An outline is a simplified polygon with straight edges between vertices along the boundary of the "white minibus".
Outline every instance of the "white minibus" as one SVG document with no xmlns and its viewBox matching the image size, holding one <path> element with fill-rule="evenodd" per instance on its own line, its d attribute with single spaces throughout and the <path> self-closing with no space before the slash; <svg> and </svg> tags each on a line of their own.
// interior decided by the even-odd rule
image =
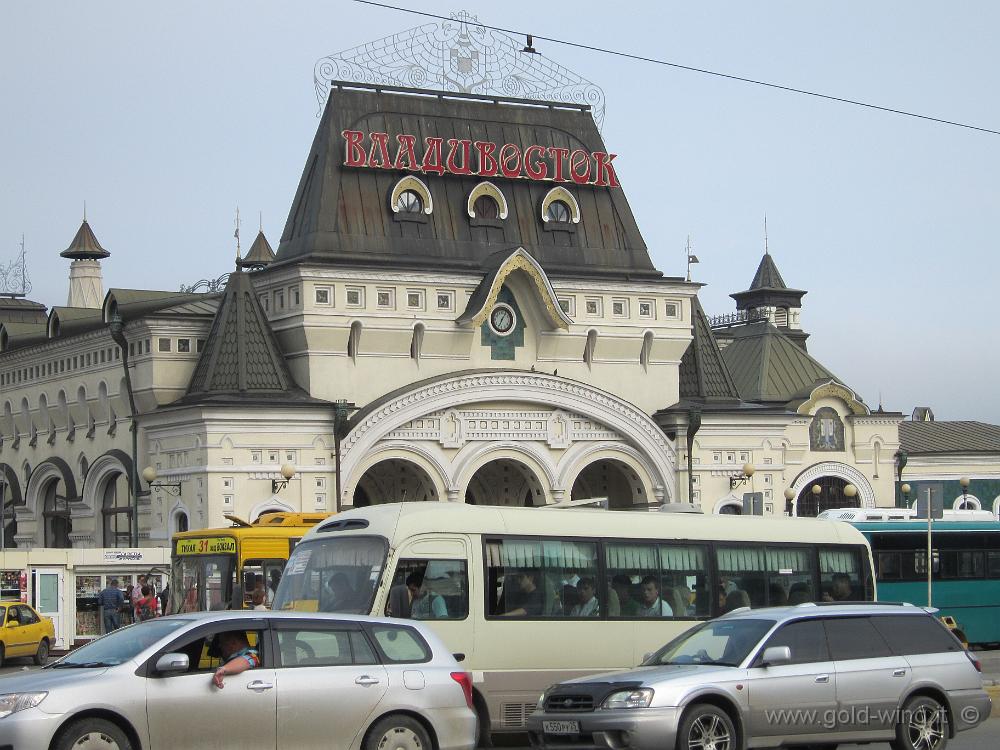
<svg viewBox="0 0 1000 750">
<path fill-rule="evenodd" d="M 482 732 L 522 731 L 541 691 L 554 682 L 607 670 L 633 667 L 651 652 L 697 622 L 742 606 L 756 607 L 830 600 L 873 600 L 874 594 L 871 554 L 865 538 L 849 524 L 809 519 L 571 509 L 490 507 L 441 502 L 381 504 L 343 512 L 317 525 L 305 535 L 290 557 L 273 602 L 276 609 L 347 612 L 425 619 L 473 674 L 475 702 Z"/>
</svg>

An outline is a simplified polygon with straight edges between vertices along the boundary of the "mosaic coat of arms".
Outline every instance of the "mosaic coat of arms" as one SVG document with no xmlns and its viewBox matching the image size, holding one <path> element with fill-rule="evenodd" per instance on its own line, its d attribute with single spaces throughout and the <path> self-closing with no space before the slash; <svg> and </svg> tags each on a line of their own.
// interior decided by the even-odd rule
<svg viewBox="0 0 1000 750">
<path fill-rule="evenodd" d="M 465 93 L 590 105 L 596 123 L 600 128 L 605 114 L 604 93 L 598 86 L 542 55 L 522 52 L 523 42 L 513 36 L 477 25 L 477 17 L 462 11 L 451 14 L 451 20 L 424 24 L 394 35 L 322 58 L 316 63 L 314 74 L 317 97 L 322 112 L 332 81 L 342 81 L 399 86 Z"/>
</svg>

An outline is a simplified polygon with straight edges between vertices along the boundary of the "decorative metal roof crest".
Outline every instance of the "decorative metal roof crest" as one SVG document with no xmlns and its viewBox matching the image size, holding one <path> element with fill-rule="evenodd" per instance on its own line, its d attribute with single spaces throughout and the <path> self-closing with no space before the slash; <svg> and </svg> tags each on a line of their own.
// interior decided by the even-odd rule
<svg viewBox="0 0 1000 750">
<path fill-rule="evenodd" d="M 605 113 L 605 95 L 600 87 L 542 55 L 522 52 L 522 45 L 514 36 L 479 26 L 477 17 L 465 11 L 451 13 L 451 20 L 424 24 L 402 32 L 322 58 L 315 64 L 314 77 L 320 115 L 327 100 L 332 81 L 349 81 L 538 100 L 590 105 L 596 124 L 601 127 Z"/>
<path fill-rule="evenodd" d="M 16 258 L 6 264 L 0 264 L 0 296 L 13 298 L 26 296 L 31 291 L 32 286 L 27 269 L 26 255 L 23 234 L 19 252 Z"/>
</svg>

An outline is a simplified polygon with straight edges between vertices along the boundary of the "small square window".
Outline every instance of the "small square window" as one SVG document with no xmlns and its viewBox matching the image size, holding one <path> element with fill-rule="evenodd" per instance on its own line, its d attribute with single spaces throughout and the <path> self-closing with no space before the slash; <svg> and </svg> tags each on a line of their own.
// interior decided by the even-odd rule
<svg viewBox="0 0 1000 750">
<path fill-rule="evenodd" d="M 726 462 L 731 464 L 736 462 L 735 461 L 735 454 L 733 453 L 727 453 L 726 458 Z"/>
<path fill-rule="evenodd" d="M 223 495 L 223 505 L 227 507 L 232 507 L 234 500 L 234 496 L 230 494 L 225 494 L 227 495 Z"/>
<path fill-rule="evenodd" d="M 255 464 L 260 464 L 262 461 L 262 451 L 251 451 L 251 462 Z"/>
<path fill-rule="evenodd" d="M 612 314 L 616 317 L 626 317 L 628 314 L 628 300 L 618 298 L 612 300 Z"/>
<path fill-rule="evenodd" d="M 592 316 L 597 316 L 601 315 L 601 302 L 600 298 L 588 298 L 586 301 L 586 314 Z"/>
<path fill-rule="evenodd" d="M 316 477 L 315 480 L 315 485 L 316 489 L 326 489 L 326 479 L 322 477 Z"/>
<path fill-rule="evenodd" d="M 638 304 L 639 306 L 639 317 L 644 318 L 655 318 L 655 303 L 651 300 L 640 300 Z"/>
<path fill-rule="evenodd" d="M 296 463 L 296 455 L 294 451 L 285 451 L 285 460 L 290 463 Z"/>
<path fill-rule="evenodd" d="M 268 451 L 268 463 L 277 463 L 279 454 L 278 451 Z"/>
<path fill-rule="evenodd" d="M 222 480 L 223 489 L 233 489 L 233 477 L 224 477 Z"/>
<path fill-rule="evenodd" d="M 233 465 L 234 462 L 232 457 L 223 457 L 222 460 L 222 464 L 225 465 Z"/>
<path fill-rule="evenodd" d="M 576 313 L 575 308 L 575 297 L 560 297 L 558 300 L 561 310 L 566 314 L 573 317 Z"/>
<path fill-rule="evenodd" d="M 454 293 L 449 291 L 438 291 L 436 294 L 436 301 L 437 309 L 442 310 L 452 310 L 454 306 Z"/>
<path fill-rule="evenodd" d="M 764 485 L 770 485 L 772 480 L 771 479 L 771 475 L 764 475 L 763 480 Z"/>
<path fill-rule="evenodd" d="M 665 311 L 666 317 L 672 319 L 676 319 L 680 317 L 679 311 L 680 307 L 678 303 L 674 302 L 667 302 L 665 305 Z"/>
<path fill-rule="evenodd" d="M 289 299 L 291 307 L 298 307 L 300 304 L 300 293 L 299 288 L 297 286 L 289 288 Z"/>
<path fill-rule="evenodd" d="M 331 288 L 327 287 L 317 287 L 315 290 L 315 303 L 318 305 L 328 305 L 332 304 L 331 292 Z"/>
<path fill-rule="evenodd" d="M 423 309 L 424 305 L 424 292 L 421 290 L 407 290 L 407 309 Z"/>
<path fill-rule="evenodd" d="M 326 459 L 324 458 L 315 458 L 314 462 L 315 464 L 316 465 L 321 466 L 326 465 Z"/>
<path fill-rule="evenodd" d="M 326 508 L 326 494 L 315 494 L 315 508 L 320 510 Z"/>
<path fill-rule="evenodd" d="M 181 353 L 190 353 L 191 349 L 191 343 L 190 339 L 182 338 L 178 340 L 178 344 L 177 351 Z"/>
<path fill-rule="evenodd" d="M 391 289 L 379 288 L 376 293 L 377 305 L 380 308 L 387 309 L 391 309 L 395 307 L 395 290 Z"/>
<path fill-rule="evenodd" d="M 740 455 L 740 461 L 745 462 L 749 461 L 749 454 L 745 452 L 741 452 Z"/>
<path fill-rule="evenodd" d="M 364 291 L 362 288 L 352 287 L 354 288 L 349 287 L 346 291 L 346 303 L 348 307 L 362 307 L 364 304 Z"/>
<path fill-rule="evenodd" d="M 158 338 L 158 352 L 171 352 L 171 339 L 167 338 Z"/>
</svg>

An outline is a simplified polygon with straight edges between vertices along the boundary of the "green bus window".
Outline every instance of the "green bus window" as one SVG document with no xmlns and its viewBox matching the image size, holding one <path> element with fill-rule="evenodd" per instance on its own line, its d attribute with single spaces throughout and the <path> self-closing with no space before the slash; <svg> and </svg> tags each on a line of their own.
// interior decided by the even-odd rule
<svg viewBox="0 0 1000 750">
<path fill-rule="evenodd" d="M 742 607 L 761 607 L 766 605 L 767 580 L 765 551 L 763 547 L 753 546 L 729 547 L 719 546 L 717 550 L 720 589 L 718 593 L 718 602 L 721 612 L 727 612 Z"/>
<path fill-rule="evenodd" d="M 488 541 L 486 545 L 488 584 L 488 615 L 495 616 L 535 618 L 601 617 L 601 600 L 596 583 L 598 566 L 596 543 L 543 539 L 502 539 Z"/>
<path fill-rule="evenodd" d="M 674 618 L 697 617 L 706 617 L 710 615 L 711 601 L 710 597 L 706 547 L 699 545 L 662 545 L 659 547 L 660 563 L 661 596 L 672 607 Z"/>
</svg>

